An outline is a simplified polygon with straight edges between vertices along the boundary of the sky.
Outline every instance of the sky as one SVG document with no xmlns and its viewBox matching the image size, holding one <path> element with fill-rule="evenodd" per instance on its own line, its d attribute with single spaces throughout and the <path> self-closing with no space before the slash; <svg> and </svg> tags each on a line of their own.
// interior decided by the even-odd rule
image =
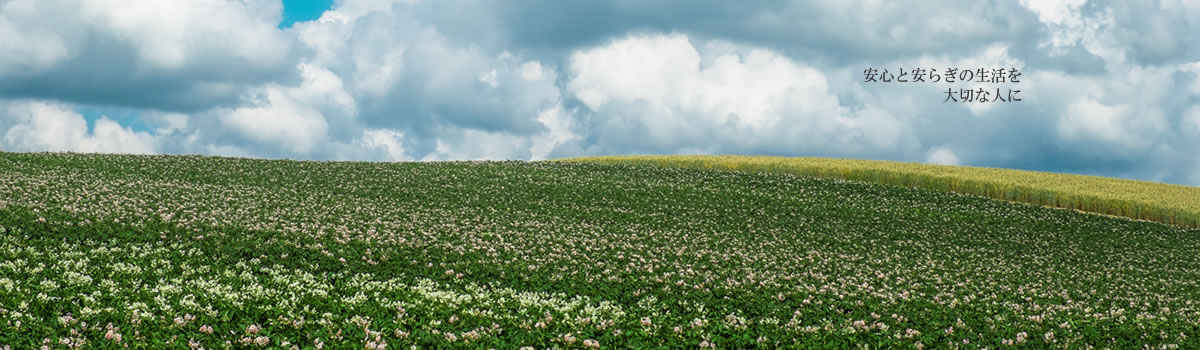
<svg viewBox="0 0 1200 350">
<path fill-rule="evenodd" d="M 281 28 L 289 28 L 295 23 L 315 20 L 320 18 L 322 14 L 333 6 L 333 0 L 286 0 L 282 2 L 283 4 L 283 19 L 278 26 Z"/>
<path fill-rule="evenodd" d="M 1051 171 L 1200 185 L 1200 40 L 1200 1 L 1000 0 L 967 1 L 791 0 L 744 2 L 686 0 L 639 1 L 335 0 L 331 1 L 229 0 L 0 0 L 0 150 L 212 155 L 267 158 L 386 161 L 492 159 L 536 160 L 595 155 L 646 154 L 741 154 L 861 158 Z M 915 69 L 1014 69 L 1021 73 L 1019 82 L 911 82 Z M 947 92 L 982 88 L 1006 96 L 1015 89 L 1021 101 L 946 102 Z M 908 72 L 909 82 L 866 81 L 867 69 Z"/>
</svg>

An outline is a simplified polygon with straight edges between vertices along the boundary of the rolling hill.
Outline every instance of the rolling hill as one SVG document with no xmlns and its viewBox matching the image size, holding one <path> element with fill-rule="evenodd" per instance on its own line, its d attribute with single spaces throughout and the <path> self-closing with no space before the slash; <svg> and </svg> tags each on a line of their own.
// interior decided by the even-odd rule
<svg viewBox="0 0 1200 350">
<path fill-rule="evenodd" d="M 680 167 L 578 162 L 449 162 L 403 163 L 319 162 L 180 156 L 0 153 L 0 348 L 273 348 L 320 349 L 439 348 L 854 348 L 1000 348 L 1005 347 L 1200 348 L 1200 231 L 1191 228 L 1028 205 L 939 190 L 781 173 L 718 171 Z"/>
</svg>

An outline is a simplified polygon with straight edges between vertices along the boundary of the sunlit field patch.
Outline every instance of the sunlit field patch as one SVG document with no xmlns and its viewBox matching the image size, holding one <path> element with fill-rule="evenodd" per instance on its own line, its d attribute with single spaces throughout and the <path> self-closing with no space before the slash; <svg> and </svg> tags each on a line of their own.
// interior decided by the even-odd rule
<svg viewBox="0 0 1200 350">
<path fill-rule="evenodd" d="M 283 349 L 532 348 L 983 348 L 1200 348 L 1200 231 L 1169 225 L 1086 214 L 932 190 L 787 175 L 621 165 L 527 162 L 375 163 L 274 161 L 203 157 L 0 153 L 0 349 L 76 348 Z"/>
</svg>

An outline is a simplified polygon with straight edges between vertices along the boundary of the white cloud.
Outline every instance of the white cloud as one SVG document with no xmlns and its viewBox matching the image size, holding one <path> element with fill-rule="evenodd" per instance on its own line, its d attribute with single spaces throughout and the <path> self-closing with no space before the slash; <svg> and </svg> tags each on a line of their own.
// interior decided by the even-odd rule
<svg viewBox="0 0 1200 350">
<path fill-rule="evenodd" d="M 359 145 L 368 150 L 381 151 L 384 155 L 383 160 L 396 161 L 410 160 L 403 145 L 403 133 L 398 131 L 385 129 L 371 129 L 364 130 L 362 136 L 358 139 Z"/>
<path fill-rule="evenodd" d="M 424 161 L 451 160 L 491 160 L 524 159 L 529 159 L 530 142 L 528 138 L 520 137 L 499 132 L 493 132 L 471 129 L 457 129 L 435 139 L 435 150 L 420 159 Z"/>
<path fill-rule="evenodd" d="M 390 12 L 393 6 L 400 4 L 409 4 L 418 2 L 420 0 L 337 0 L 335 4 L 335 9 L 331 11 L 326 11 L 316 22 L 352 22 L 358 18 L 369 14 L 373 12 Z"/>
<path fill-rule="evenodd" d="M 928 152 L 925 161 L 926 163 L 946 165 L 961 165 L 960 160 L 956 154 L 951 149 L 944 147 L 935 147 Z"/>
<path fill-rule="evenodd" d="M 334 73 L 315 65 L 305 63 L 299 65 L 304 81 L 300 87 L 292 90 L 297 99 L 303 100 L 307 104 L 316 106 L 331 114 L 351 117 L 357 115 L 357 103 L 354 97 L 345 91 L 342 79 Z"/>
<path fill-rule="evenodd" d="M 88 23 L 93 33 L 106 33 L 135 47 L 139 64 L 167 70 L 175 70 L 199 60 L 220 59 L 224 56 L 241 64 L 260 67 L 283 63 L 287 58 L 290 43 L 276 27 L 282 17 L 282 3 L 274 0 L 179 0 L 171 1 L 149 0 L 78 0 L 79 19 Z"/>
<path fill-rule="evenodd" d="M 168 135 L 187 130 L 189 125 L 189 116 L 185 114 L 175 113 L 147 113 L 142 116 L 142 119 L 159 126 L 155 130 L 156 135 Z"/>
<path fill-rule="evenodd" d="M 1045 23 L 1052 24 L 1078 24 L 1081 20 L 1080 9 L 1088 0 L 1019 0 L 1020 4 L 1037 14 L 1040 20 Z"/>
<path fill-rule="evenodd" d="M 566 111 L 561 105 L 557 104 L 538 113 L 537 120 L 545 128 L 542 132 L 530 135 L 523 135 L 466 128 L 446 128 L 440 131 L 439 136 L 434 140 L 435 144 L 434 150 L 419 159 L 424 160 L 494 160 L 515 159 L 544 160 L 558 147 L 580 138 L 574 119 L 575 111 Z"/>
<path fill-rule="evenodd" d="M 82 116 L 64 105 L 40 102 L 17 102 L 8 104 L 7 118 L 15 122 L 3 135 L 3 141 L 7 149 L 21 151 L 64 151 L 139 154 L 156 153 L 156 137 L 146 132 L 136 132 L 124 127 L 106 117 L 102 117 L 94 122 L 93 129 L 89 130 L 87 121 Z"/>
<path fill-rule="evenodd" d="M 328 126 L 323 116 L 315 109 L 292 97 L 288 89 L 273 86 L 265 88 L 265 100 L 252 107 L 236 108 L 220 115 L 221 123 L 257 143 L 279 147 L 288 152 L 299 154 L 308 154 L 325 138 Z"/>
<path fill-rule="evenodd" d="M 1113 8 L 1109 7 L 1090 15 L 1085 15 L 1081 10 L 1087 0 L 1021 0 L 1020 4 L 1038 15 L 1039 20 L 1044 23 L 1050 32 L 1050 36 L 1039 44 L 1043 47 L 1049 47 L 1051 55 L 1061 55 L 1066 53 L 1067 48 L 1079 44 L 1083 46 L 1087 51 L 1111 64 L 1123 64 L 1125 60 L 1125 50 L 1113 39 L 1111 30 L 1116 23 Z"/>
<path fill-rule="evenodd" d="M 356 128 L 393 130 L 403 135 L 404 156 L 416 159 L 439 159 L 454 156 L 469 158 L 528 158 L 535 153 L 545 156 L 570 139 L 571 131 L 563 128 L 572 116 L 560 113 L 560 90 L 556 83 L 556 67 L 506 51 L 498 54 L 469 43 L 454 42 L 413 15 L 411 5 L 404 2 L 372 2 L 346 1 L 324 14 L 321 20 L 297 24 L 294 28 L 301 42 L 316 53 L 309 63 L 342 78 L 343 88 L 366 113 L 356 114 Z"/>
<path fill-rule="evenodd" d="M 289 153 L 307 156 L 327 141 L 328 117 L 342 117 L 344 121 L 357 115 L 356 101 L 343 88 L 341 79 L 327 70 L 308 64 L 302 64 L 298 67 L 303 72 L 304 82 L 298 87 L 285 87 L 273 84 L 261 88 L 262 98 L 254 102 L 253 106 L 216 111 L 222 124 L 254 142 L 273 145 Z"/>
<path fill-rule="evenodd" d="M 405 51 L 403 47 L 386 49 L 381 55 L 359 54 L 354 55 L 356 71 L 353 79 L 357 84 L 357 90 L 362 92 L 371 97 L 380 97 L 385 96 L 403 75 L 405 66 L 404 57 Z"/>
<path fill-rule="evenodd" d="M 1134 65 L 1122 65 L 1105 76 L 1093 77 L 1080 77 L 1057 73 L 1038 73 L 1033 75 L 1035 92 L 1050 105 L 1055 105 L 1058 100 L 1066 105 L 1056 110 L 1056 130 L 1063 139 L 1063 147 L 1078 147 L 1078 154 L 1101 154 L 1124 157 L 1145 156 L 1144 152 L 1154 150 L 1156 154 L 1165 155 L 1175 152 L 1186 152 L 1189 146 L 1170 140 L 1174 134 L 1187 132 L 1186 123 L 1187 113 L 1181 110 L 1179 115 L 1168 114 L 1172 106 L 1163 103 L 1174 91 L 1169 83 L 1185 66 L 1142 67 Z M 1104 146 L 1105 150 L 1097 150 L 1096 146 Z"/>
<path fill-rule="evenodd" d="M 1194 181 L 1192 154 L 1200 137 L 1200 110 L 1193 105 L 1200 63 L 1192 63 L 1196 45 L 1172 39 L 1200 25 L 1200 4 L 1186 0 L 1163 0 L 1150 4 L 1077 0 L 1005 2 L 834 0 L 798 1 L 759 7 L 715 2 L 688 3 L 695 10 L 683 16 L 638 2 L 560 5 L 552 21 L 537 3 L 517 9 L 499 9 L 479 1 L 340 0 L 319 19 L 278 30 L 281 4 L 278 0 L 0 0 L 0 95 L 43 101 L 45 119 L 0 118 L 0 144 L 9 149 L 116 149 L 318 159 L 404 160 L 409 159 L 536 159 L 587 154 L 642 153 L 748 153 L 858 157 L 1035 168 L 1072 164 L 1075 171 Z M 1015 67 L 1026 73 L 1020 84 L 862 84 L 863 68 Z M 1022 89 L 1023 102 L 955 105 L 941 102 L 945 88 Z M 81 124 L 70 109 L 87 104 L 135 109 L 141 116 L 137 133 L 108 119 Z M 544 24 L 586 22 L 571 16 L 596 16 L 604 25 L 551 33 Z M 676 33 L 656 33 L 653 28 L 672 28 Z M 1094 169 L 1084 159 L 1103 159 Z M 1111 170 L 1119 164 L 1135 170 Z M 913 23 L 914 14 L 929 17 Z"/>
<path fill-rule="evenodd" d="M 71 41 L 79 40 L 80 32 L 69 32 L 65 33 L 38 25 L 38 21 L 47 17 L 45 12 L 55 12 L 68 8 L 62 4 L 56 4 L 52 2 L 39 0 L 14 0 L 0 4 L 0 78 L 11 72 L 39 72 L 58 64 L 74 54 L 70 46 Z M 63 27 L 69 28 L 76 27 L 74 23 L 67 21 L 62 23 Z"/>
<path fill-rule="evenodd" d="M 544 133 L 533 136 L 530 151 L 532 160 L 540 160 L 544 159 L 558 146 L 568 142 L 579 138 L 580 136 L 573 131 L 575 127 L 572 122 L 572 115 L 563 109 L 561 105 L 557 104 L 555 106 L 539 113 L 537 120 L 547 129 Z"/>
<path fill-rule="evenodd" d="M 529 81 L 535 81 L 540 80 L 544 78 L 544 74 L 541 63 L 537 61 L 531 61 L 525 63 L 521 65 L 520 70 L 520 75 L 522 79 Z"/>
<path fill-rule="evenodd" d="M 735 149 L 788 149 L 798 152 L 821 150 L 851 153 L 904 149 L 914 145 L 905 144 L 906 127 L 889 112 L 876 108 L 867 108 L 855 111 L 843 108 L 832 93 L 822 72 L 765 49 L 743 47 L 720 41 L 707 43 L 701 53 L 684 34 L 666 35 L 636 35 L 623 38 L 600 47 L 579 51 L 571 55 L 569 90 L 586 105 L 616 134 L 636 124 L 650 136 L 651 140 L 637 140 L 652 147 L 672 149 L 689 148 L 712 151 Z M 614 135 L 607 141 L 617 143 L 629 135 Z"/>
<path fill-rule="evenodd" d="M 654 105 L 668 104 L 667 98 L 676 93 L 677 83 L 694 78 L 699 70 L 700 56 L 684 34 L 672 35 L 634 36 L 621 39 L 602 47 L 574 53 L 571 58 L 570 68 L 573 75 L 568 88 L 593 110 L 601 110 L 610 99 L 622 102 L 644 100 Z"/>
<path fill-rule="evenodd" d="M 290 54 L 291 39 L 275 27 L 281 19 L 282 5 L 278 0 L 183 0 L 169 1 L 147 0 L 12 0 L 0 5 L 0 47 L 2 67 L 32 66 L 41 69 L 52 67 L 80 53 L 92 41 L 109 40 L 128 45 L 133 49 L 139 70 L 181 70 L 191 66 L 223 63 L 267 69 L 285 62 Z"/>
<path fill-rule="evenodd" d="M 1129 116 L 1131 109 L 1125 105 L 1110 106 L 1091 99 L 1083 99 L 1071 103 L 1063 116 L 1059 121 L 1058 128 L 1059 134 L 1068 139 L 1080 139 L 1084 138 L 1095 139 L 1115 146 L 1132 148 L 1137 147 L 1142 147 L 1142 141 L 1126 129 L 1125 121 Z"/>
<path fill-rule="evenodd" d="M 276 0 L 11 0 L 0 4 L 0 97 L 42 99 L 185 112 L 193 112 L 219 105 L 234 105 L 237 97 L 252 86 L 289 76 L 300 52 L 294 47 L 295 37 L 277 28 L 282 12 L 282 3 Z"/>
</svg>

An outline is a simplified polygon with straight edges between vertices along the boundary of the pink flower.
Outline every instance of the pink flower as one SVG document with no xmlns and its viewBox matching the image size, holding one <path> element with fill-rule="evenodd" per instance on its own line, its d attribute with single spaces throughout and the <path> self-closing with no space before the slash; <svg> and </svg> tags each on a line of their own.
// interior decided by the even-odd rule
<svg viewBox="0 0 1200 350">
<path fill-rule="evenodd" d="M 105 339 L 111 340 L 115 342 L 121 342 L 122 337 L 120 333 L 116 333 L 113 331 L 115 330 L 110 328 L 105 335 Z"/>
</svg>

